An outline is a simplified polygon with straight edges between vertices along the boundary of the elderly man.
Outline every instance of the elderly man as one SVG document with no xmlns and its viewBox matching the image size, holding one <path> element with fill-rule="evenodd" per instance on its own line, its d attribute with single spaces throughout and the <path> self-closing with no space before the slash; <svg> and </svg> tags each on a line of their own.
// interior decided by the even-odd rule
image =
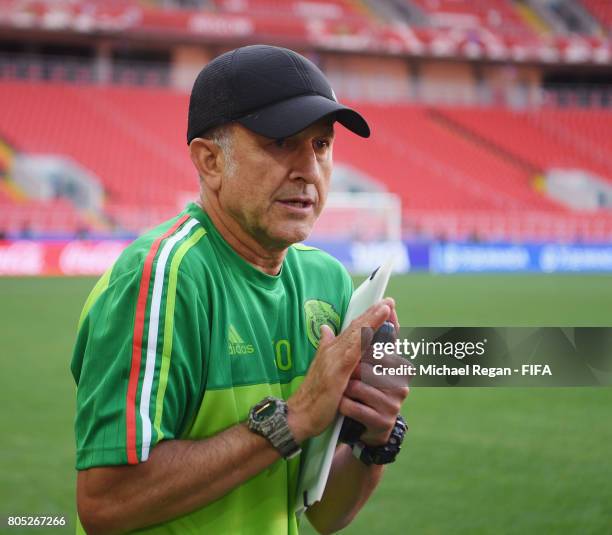
<svg viewBox="0 0 612 535">
<path fill-rule="evenodd" d="M 362 116 L 338 103 L 326 78 L 312 62 L 290 50 L 260 45 L 237 49 L 218 57 L 200 72 L 191 95 L 188 125 L 189 154 L 200 177 L 201 199 L 177 216 L 136 240 L 94 287 L 82 313 L 71 370 L 78 385 L 76 426 L 78 529 L 93 533 L 121 533 L 144 528 L 146 533 L 209 534 L 285 534 L 299 531 L 294 509 L 301 445 L 324 430 L 339 411 L 364 425 L 357 458 L 346 444 L 337 449 L 324 498 L 307 512 L 310 521 L 320 532 L 333 532 L 347 525 L 366 501 L 381 477 L 383 464 L 393 459 L 375 455 L 388 442 L 408 388 L 379 390 L 354 378 L 360 358 L 360 329 L 380 327 L 386 319 L 396 322 L 393 300 L 385 299 L 368 310 L 340 335 L 339 330 L 351 295 L 353 283 L 341 265 L 323 252 L 297 244 L 307 238 L 325 203 L 332 169 L 335 121 L 366 138 L 370 131 Z"/>
</svg>

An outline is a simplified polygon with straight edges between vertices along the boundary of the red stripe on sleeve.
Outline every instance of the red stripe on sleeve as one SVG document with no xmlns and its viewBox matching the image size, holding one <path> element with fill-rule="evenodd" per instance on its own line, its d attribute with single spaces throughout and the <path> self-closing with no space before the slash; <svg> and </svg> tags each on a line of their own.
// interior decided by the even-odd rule
<svg viewBox="0 0 612 535">
<path fill-rule="evenodd" d="M 174 233 L 190 216 L 186 215 L 180 219 L 164 234 L 154 241 L 144 263 L 137 302 L 134 327 L 132 357 L 126 402 L 126 417 L 127 459 L 129 464 L 135 464 L 139 463 L 136 447 L 136 398 L 141 364 L 143 335 L 144 329 L 146 306 L 151 280 L 152 265 L 162 241 Z"/>
</svg>

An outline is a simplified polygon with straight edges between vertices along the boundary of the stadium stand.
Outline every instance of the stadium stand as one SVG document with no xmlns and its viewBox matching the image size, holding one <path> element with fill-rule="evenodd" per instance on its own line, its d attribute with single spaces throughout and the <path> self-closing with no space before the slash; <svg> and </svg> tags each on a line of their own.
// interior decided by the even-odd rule
<svg viewBox="0 0 612 535">
<path fill-rule="evenodd" d="M 518 111 L 491 108 L 487 109 L 448 109 L 441 113 L 460 128 L 467 135 L 473 135 L 475 139 L 487 144 L 494 150 L 539 172 L 543 172 L 550 168 L 576 168 L 591 171 L 612 182 L 612 168 L 610 160 L 598 158 L 595 154 L 604 154 L 607 136 L 591 137 L 590 143 L 579 144 L 573 135 L 564 135 L 556 128 L 545 128 L 540 118 L 540 112 Z M 582 124 L 589 131 L 593 129 L 601 131 L 609 130 L 609 113 L 600 112 L 597 117 L 593 114 L 582 116 L 587 122 Z M 565 120 L 564 111 L 548 112 L 545 117 L 552 118 L 565 125 L 565 132 L 571 132 L 570 121 Z"/>
<path fill-rule="evenodd" d="M 328 0 L 316 2 L 304 2 L 297 0 L 289 0 L 282 2 L 274 0 L 215 0 L 214 9 L 219 12 L 247 14 L 256 17 L 267 17 L 289 19 L 295 18 L 300 19 L 347 20 L 358 21 L 366 23 L 370 21 L 369 11 L 364 8 L 364 4 L 351 0 Z"/>
<path fill-rule="evenodd" d="M 193 172 L 183 143 L 187 96 L 170 91 L 112 87 L 85 87 L 63 84 L 35 84 L 19 82 L 0 83 L 0 131 L 4 132 L 18 150 L 33 153 L 55 153 L 69 156 L 94 173 L 103 183 L 109 205 L 132 206 L 159 206 L 171 213 L 176 207 L 175 195 L 183 189 L 194 191 Z M 110 211 L 117 217 L 117 210 Z"/>
<path fill-rule="evenodd" d="M 549 202 L 536 194 L 529 186 L 529 175 L 523 170 L 516 168 L 477 144 L 470 142 L 435 120 L 432 109 L 410 106 L 381 106 L 361 105 L 360 107 L 376 127 L 367 147 L 358 148 L 364 141 L 341 137 L 336 157 L 348 161 L 384 182 L 390 190 L 400 194 L 407 209 L 491 209 L 509 207 L 524 208 L 550 206 Z M 507 180 L 500 184 L 499 176 L 504 176 Z"/>
<path fill-rule="evenodd" d="M 434 25 L 443 27 L 447 26 L 482 27 L 500 34 L 509 34 L 521 37 L 533 37 L 533 30 L 522 18 L 511 1 L 505 0 L 411 0 L 428 13 L 431 21 Z"/>
<path fill-rule="evenodd" d="M 583 156 L 603 167 L 604 176 L 612 181 L 612 161 L 609 157 L 612 153 L 612 113 L 599 110 L 589 110 L 577 108 L 561 109 L 544 108 L 536 112 L 527 114 L 529 121 L 536 124 L 539 130 L 554 138 L 572 146 L 572 148 Z"/>
<path fill-rule="evenodd" d="M 138 232 L 175 212 L 197 192 L 197 181 L 186 151 L 184 128 L 188 98 L 185 91 L 201 64 L 220 51 L 245 42 L 274 41 L 305 52 L 327 69 L 343 99 L 349 96 L 371 121 L 374 133 L 370 141 L 339 135 L 335 160 L 349 164 L 401 197 L 407 232 L 437 237 L 478 237 L 482 239 L 551 237 L 596 240 L 610 235 L 609 211 L 577 212 L 546 195 L 544 176 L 553 168 L 580 169 L 612 184 L 612 113 L 601 108 L 612 102 L 608 83 L 585 97 L 544 85 L 545 72 L 552 65 L 568 68 L 591 66 L 604 80 L 612 58 L 612 43 L 586 24 L 578 25 L 583 34 L 577 35 L 560 15 L 555 21 L 542 15 L 554 9 L 551 2 L 496 0 L 289 0 L 282 2 L 271 0 L 0 0 L 0 27 L 17 33 L 24 29 L 41 42 L 24 48 L 9 43 L 8 50 L 20 52 L 0 55 L 0 230 L 31 229 L 74 232 L 84 228 Z M 105 192 L 102 211 L 89 213 L 62 198 L 43 201 L 25 198 L 9 174 L 13 154 L 57 154 L 72 159 L 97 177 Z M 79 45 L 90 39 L 87 55 L 52 57 L 42 50 L 48 33 L 77 37 Z M 612 20 L 610 2 L 583 0 L 573 6 L 590 12 L 608 30 Z M 115 50 L 142 49 L 142 41 L 164 52 L 157 59 L 133 64 Z M 355 225 L 339 216 L 325 222 L 325 233 L 334 228 L 348 234 Z M 598 108 L 590 110 L 578 108 L 586 102 Z M 379 222 L 362 225 L 369 230 Z"/>
<path fill-rule="evenodd" d="M 610 148 L 609 132 L 612 125 L 612 114 L 608 112 L 551 110 L 518 112 L 494 108 L 483 109 L 392 105 L 356 104 L 374 126 L 373 136 L 368 142 L 354 136 L 338 136 L 336 159 L 348 163 L 380 181 L 391 191 L 401 197 L 406 215 L 425 212 L 462 214 L 473 224 L 463 223 L 455 230 L 460 233 L 474 231 L 474 213 L 511 212 L 515 220 L 520 213 L 568 214 L 568 210 L 545 196 L 534 187 L 534 178 L 550 166 L 577 167 L 592 170 L 612 181 L 610 162 L 603 157 Z M 0 128 L 19 150 L 35 153 L 57 153 L 69 156 L 94 173 L 102 182 L 106 192 L 105 217 L 125 229 L 136 231 L 174 212 L 198 188 L 184 142 L 184 121 L 188 96 L 170 90 L 115 87 L 83 87 L 65 84 L 36 84 L 21 82 L 5 82 L 0 85 Z M 72 230 L 81 223 L 64 202 L 42 210 L 41 214 L 57 211 L 68 214 L 50 222 L 55 231 L 63 223 Z M 11 229 L 24 223 L 27 210 L 16 205 L 10 210 L 4 210 L 3 222 L 12 217 Z M 484 238 L 508 228 L 497 220 L 478 227 Z M 434 232 L 439 226 L 439 218 L 429 231 Z M 10 204 L 10 198 L 3 196 L 3 206 Z M 45 226 L 37 220 L 32 226 Z"/>
<path fill-rule="evenodd" d="M 425 237 L 446 240 L 491 241 L 537 242 L 550 241 L 565 243 L 573 242 L 596 243 L 608 243 L 612 234 L 612 219 L 607 215 L 565 211 L 555 214 L 539 211 L 497 211 L 484 210 L 462 211 L 415 211 L 405 213 L 405 224 L 413 229 L 414 234 Z"/>
<path fill-rule="evenodd" d="M 0 231 L 5 235 L 19 235 L 23 237 L 29 237 L 35 235 L 76 235 L 84 229 L 90 227 L 84 220 L 71 203 L 63 199 L 59 199 L 48 201 L 38 201 L 16 202 L 12 199 L 3 195 L 0 190 Z"/>
<path fill-rule="evenodd" d="M 587 9 L 587 10 L 599 20 L 603 27 L 612 32 L 612 3 L 608 0 L 581 0 L 581 2 Z"/>
<path fill-rule="evenodd" d="M 540 20 L 540 27 L 524 14 L 530 10 L 526 3 L 516 4 L 507 0 L 403 0 L 383 1 L 335 0 L 275 2 L 271 0 L 222 0 L 195 2 L 152 2 L 132 0 L 111 1 L 87 0 L 73 2 L 34 0 L 0 0 L 0 26 L 54 30 L 59 27 L 79 35 L 89 32 L 112 35 L 128 31 L 132 38 L 147 39 L 154 36 L 167 42 L 183 42 L 187 39 L 203 39 L 215 42 L 224 42 L 230 39 L 253 42 L 281 41 L 300 47 L 319 47 L 360 52 L 404 53 L 437 57 L 488 57 L 493 60 L 510 59 L 517 61 L 561 61 L 574 64 L 578 53 L 580 60 L 605 64 L 610 58 L 610 43 L 595 35 L 583 36 L 550 34 Z M 409 17 L 415 10 L 419 10 L 421 17 Z M 81 75 L 89 76 L 86 70 Z"/>
</svg>

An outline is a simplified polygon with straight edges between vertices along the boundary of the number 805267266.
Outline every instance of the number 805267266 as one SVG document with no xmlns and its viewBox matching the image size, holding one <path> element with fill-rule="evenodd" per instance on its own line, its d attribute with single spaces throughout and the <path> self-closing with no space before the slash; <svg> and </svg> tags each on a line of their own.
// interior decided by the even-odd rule
<svg viewBox="0 0 612 535">
<path fill-rule="evenodd" d="M 41 527 L 49 527 L 66 526 L 66 520 L 65 516 L 25 515 L 21 515 L 19 516 L 8 516 L 7 521 L 7 526 L 12 527 L 22 527 L 26 526 Z"/>
</svg>

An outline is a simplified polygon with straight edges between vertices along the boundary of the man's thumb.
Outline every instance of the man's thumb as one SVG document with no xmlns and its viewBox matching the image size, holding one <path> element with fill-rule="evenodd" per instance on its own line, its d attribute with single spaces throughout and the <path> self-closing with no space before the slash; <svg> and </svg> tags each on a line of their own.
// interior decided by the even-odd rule
<svg viewBox="0 0 612 535">
<path fill-rule="evenodd" d="M 335 338 L 335 334 L 329 325 L 323 324 L 320 328 L 320 335 L 319 346 L 328 344 Z"/>
</svg>

